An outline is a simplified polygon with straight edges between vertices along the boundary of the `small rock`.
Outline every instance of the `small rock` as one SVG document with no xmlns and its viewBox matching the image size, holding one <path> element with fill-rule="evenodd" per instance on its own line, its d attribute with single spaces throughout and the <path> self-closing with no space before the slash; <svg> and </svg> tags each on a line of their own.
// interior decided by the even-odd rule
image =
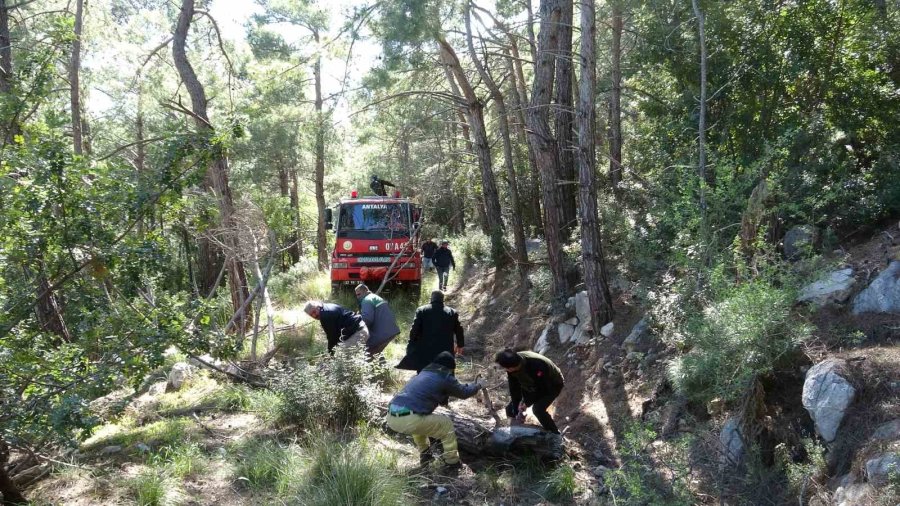
<svg viewBox="0 0 900 506">
<path fill-rule="evenodd" d="M 783 241 L 783 249 L 784 257 L 789 260 L 796 260 L 800 258 L 816 251 L 820 243 L 820 232 L 818 228 L 810 225 L 800 225 L 792 228 L 785 234 Z"/>
<path fill-rule="evenodd" d="M 100 451 L 100 455 L 107 456 L 122 453 L 122 446 L 118 445 L 111 445 L 105 447 Z"/>
<path fill-rule="evenodd" d="M 608 467 L 602 465 L 598 465 L 592 470 L 592 474 L 596 477 L 601 478 L 609 471 Z"/>
<path fill-rule="evenodd" d="M 896 419 L 882 424 L 876 428 L 872 435 L 872 439 L 877 440 L 894 440 L 900 438 L 900 419 Z"/>
<path fill-rule="evenodd" d="M 577 317 L 573 317 L 565 321 L 565 323 L 574 327 L 578 325 L 579 324 L 579 320 Z"/>
<path fill-rule="evenodd" d="M 576 315 L 581 322 L 589 322 L 591 318 L 590 304 L 587 291 L 580 291 L 575 296 L 575 305 Z"/>
<path fill-rule="evenodd" d="M 643 316 L 635 325 L 623 343 L 623 345 L 628 351 L 645 350 L 649 348 L 651 343 L 649 341 L 650 322 L 647 316 Z"/>
<path fill-rule="evenodd" d="M 852 474 L 848 474 L 838 479 L 838 485 L 832 498 L 832 503 L 836 506 L 855 506 L 870 503 L 874 493 L 874 488 L 867 483 L 856 483 Z"/>
<path fill-rule="evenodd" d="M 148 453 L 152 450 L 149 446 L 144 443 L 138 443 L 134 445 L 134 447 L 138 452 L 143 453 Z"/>
<path fill-rule="evenodd" d="M 722 462 L 736 466 L 740 464 L 743 458 L 745 450 L 745 444 L 739 426 L 737 419 L 732 417 L 727 420 L 720 434 L 719 440 L 722 453 Z"/>
<path fill-rule="evenodd" d="M 575 331 L 575 327 L 564 323 L 558 324 L 558 331 L 560 342 L 561 344 L 565 344 L 570 340 L 573 335 Z"/>
<path fill-rule="evenodd" d="M 900 473 L 900 454 L 886 454 L 879 457 L 871 459 L 866 461 L 865 469 L 868 482 L 876 486 L 884 485 L 889 479 L 892 474 Z"/>
<path fill-rule="evenodd" d="M 536 352 L 543 355 L 549 348 L 549 333 L 553 326 L 548 324 L 545 327 L 539 338 L 535 344 L 533 348 Z"/>
<path fill-rule="evenodd" d="M 610 322 L 606 324 L 600 329 L 600 334 L 604 337 L 608 338 L 612 336 L 614 329 L 614 322 Z"/>
<path fill-rule="evenodd" d="M 216 451 L 216 452 L 220 457 L 225 458 L 227 455 L 227 451 L 225 447 L 219 447 Z"/>
<path fill-rule="evenodd" d="M 852 268 L 845 268 L 831 273 L 822 279 L 808 285 L 802 289 L 800 294 L 797 299 L 798 302 L 806 302 L 820 307 L 832 304 L 840 304 L 846 302 L 849 297 L 856 282 L 854 277 Z"/>
<path fill-rule="evenodd" d="M 626 359 L 630 361 L 639 361 L 644 357 L 643 353 L 639 352 L 631 351 L 633 352 L 629 352 L 626 356 Z"/>
<path fill-rule="evenodd" d="M 435 489 L 435 493 L 433 499 L 433 500 L 437 500 L 445 496 L 449 493 L 449 491 L 446 487 L 440 486 L 439 486 Z"/>
<path fill-rule="evenodd" d="M 187 379 L 193 375 L 193 368 L 190 364 L 183 362 L 179 362 L 174 364 L 168 375 L 167 391 L 177 391 L 181 389 Z"/>
</svg>

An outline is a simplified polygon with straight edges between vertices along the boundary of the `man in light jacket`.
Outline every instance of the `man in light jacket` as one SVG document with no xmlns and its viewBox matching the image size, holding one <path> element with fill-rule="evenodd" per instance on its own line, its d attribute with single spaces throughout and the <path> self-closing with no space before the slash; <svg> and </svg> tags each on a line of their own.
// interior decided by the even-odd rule
<svg viewBox="0 0 900 506">
<path fill-rule="evenodd" d="M 399 335 L 400 330 L 395 317 L 387 301 L 375 294 L 370 292 L 369 288 L 364 284 L 360 284 L 355 289 L 355 293 L 360 305 L 360 313 L 369 331 L 369 338 L 366 344 L 366 351 L 371 356 L 381 353 L 391 341 Z"/>
<path fill-rule="evenodd" d="M 429 451 L 428 437 L 440 439 L 443 447 L 442 462 L 450 468 L 457 468 L 461 467 L 453 423 L 449 416 L 433 413 L 439 404 L 444 404 L 452 397 L 466 399 L 476 394 L 484 386 L 479 382 L 461 384 L 454 375 L 456 361 L 450 352 L 442 352 L 418 374 L 412 378 L 390 402 L 386 422 L 391 429 L 400 433 L 412 435 L 415 443 L 420 452 L 420 464 L 426 464 L 434 457 Z"/>
</svg>

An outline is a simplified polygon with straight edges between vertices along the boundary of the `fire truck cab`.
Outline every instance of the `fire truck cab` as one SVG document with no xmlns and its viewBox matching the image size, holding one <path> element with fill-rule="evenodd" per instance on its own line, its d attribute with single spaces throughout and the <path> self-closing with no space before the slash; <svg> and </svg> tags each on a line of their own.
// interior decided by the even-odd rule
<svg viewBox="0 0 900 506">
<path fill-rule="evenodd" d="M 330 276 L 333 294 L 346 287 L 366 282 L 374 292 L 386 278 L 385 288 L 403 287 L 409 289 L 417 296 L 421 289 L 422 272 L 418 233 L 421 208 L 408 198 L 401 197 L 399 192 L 395 191 L 392 196 L 361 196 L 354 190 L 349 198 L 342 199 L 332 208 L 327 208 L 325 214 L 325 229 L 333 230 L 336 236 L 335 245 L 331 255 Z"/>
</svg>

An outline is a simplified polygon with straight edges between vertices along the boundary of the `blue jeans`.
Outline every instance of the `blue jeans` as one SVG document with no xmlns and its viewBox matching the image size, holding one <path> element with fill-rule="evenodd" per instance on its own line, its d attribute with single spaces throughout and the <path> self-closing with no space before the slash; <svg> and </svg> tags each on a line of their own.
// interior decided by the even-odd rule
<svg viewBox="0 0 900 506">
<path fill-rule="evenodd" d="M 447 280 L 448 282 L 450 268 L 449 266 L 445 267 L 435 266 L 437 272 L 439 289 L 441 290 L 445 290 L 447 286 Z"/>
</svg>

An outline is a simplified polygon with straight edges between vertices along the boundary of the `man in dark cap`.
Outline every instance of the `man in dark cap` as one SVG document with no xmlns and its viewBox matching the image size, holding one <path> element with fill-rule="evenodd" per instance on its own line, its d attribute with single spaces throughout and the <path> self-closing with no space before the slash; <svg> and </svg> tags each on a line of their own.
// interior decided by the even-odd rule
<svg viewBox="0 0 900 506">
<path fill-rule="evenodd" d="M 439 291 L 433 291 L 431 295 L 431 303 L 418 308 L 409 335 L 409 341 L 407 346 L 406 355 L 396 367 L 402 369 L 421 371 L 436 356 L 442 352 L 455 353 L 460 356 L 464 350 L 464 332 L 460 322 L 458 313 L 454 309 L 444 305 L 444 294 Z"/>
<path fill-rule="evenodd" d="M 514 418 L 523 416 L 526 408 L 531 405 L 534 415 L 546 431 L 559 434 L 559 430 L 547 410 L 549 406 L 559 395 L 564 385 L 564 378 L 559 368 L 548 358 L 535 352 L 527 351 L 516 352 L 508 348 L 495 354 L 495 362 L 507 371 L 511 401 L 506 408 L 507 417 Z"/>
<path fill-rule="evenodd" d="M 412 378 L 390 402 L 386 421 L 388 426 L 394 431 L 413 436 L 414 441 L 420 453 L 420 464 L 426 464 L 434 457 L 429 451 L 428 437 L 439 439 L 443 447 L 442 459 L 444 464 L 452 468 L 461 467 L 453 424 L 449 416 L 433 413 L 437 406 L 448 403 L 450 397 L 465 399 L 474 396 L 483 386 L 480 382 L 461 384 L 454 375 L 456 362 L 453 355 L 447 352 L 442 352 L 418 374 Z"/>
</svg>

